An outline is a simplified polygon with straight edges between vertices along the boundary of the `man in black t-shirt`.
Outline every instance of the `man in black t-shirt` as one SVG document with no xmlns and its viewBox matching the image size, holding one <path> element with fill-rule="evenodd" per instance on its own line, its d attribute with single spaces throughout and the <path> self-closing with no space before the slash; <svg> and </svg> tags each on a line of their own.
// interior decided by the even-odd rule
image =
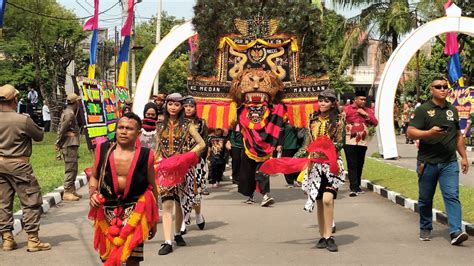
<svg viewBox="0 0 474 266">
<path fill-rule="evenodd" d="M 456 108 L 446 101 L 448 93 L 447 81 L 442 78 L 434 78 L 431 84 L 432 99 L 418 107 L 411 117 L 407 133 L 410 139 L 420 140 L 420 144 L 417 159 L 417 167 L 419 190 L 419 198 L 418 202 L 420 217 L 420 240 L 427 241 L 431 239 L 432 221 L 432 203 L 438 181 L 440 186 L 448 218 L 448 225 L 452 245 L 458 245 L 468 239 L 468 235 L 462 231 L 461 205 L 459 199 L 459 166 L 457 161 L 456 150 L 461 156 L 461 172 L 467 174 L 469 167 L 462 134 L 459 125 L 459 117 Z"/>
</svg>

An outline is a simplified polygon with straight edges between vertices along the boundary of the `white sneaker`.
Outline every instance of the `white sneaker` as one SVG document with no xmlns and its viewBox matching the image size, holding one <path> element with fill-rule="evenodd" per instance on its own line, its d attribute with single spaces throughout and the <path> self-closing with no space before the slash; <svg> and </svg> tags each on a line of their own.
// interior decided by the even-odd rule
<svg viewBox="0 0 474 266">
<path fill-rule="evenodd" d="M 267 207 L 273 204 L 274 204 L 274 199 L 267 194 L 265 194 L 262 200 L 261 205 L 263 207 Z"/>
</svg>

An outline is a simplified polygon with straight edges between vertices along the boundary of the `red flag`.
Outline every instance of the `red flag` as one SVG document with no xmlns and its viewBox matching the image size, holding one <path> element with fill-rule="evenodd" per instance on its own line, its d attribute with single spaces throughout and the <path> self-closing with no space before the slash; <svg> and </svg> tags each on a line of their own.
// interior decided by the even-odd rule
<svg viewBox="0 0 474 266">
<path fill-rule="evenodd" d="M 98 22 L 99 4 L 99 0 L 94 0 L 94 14 L 91 18 L 86 21 L 83 27 L 84 32 L 85 31 L 90 30 L 94 30 L 98 28 Z"/>
<path fill-rule="evenodd" d="M 127 11 L 128 15 L 123 26 L 121 30 L 121 35 L 124 36 L 130 36 L 132 27 L 134 12 L 134 0 L 128 0 L 128 7 Z"/>
</svg>

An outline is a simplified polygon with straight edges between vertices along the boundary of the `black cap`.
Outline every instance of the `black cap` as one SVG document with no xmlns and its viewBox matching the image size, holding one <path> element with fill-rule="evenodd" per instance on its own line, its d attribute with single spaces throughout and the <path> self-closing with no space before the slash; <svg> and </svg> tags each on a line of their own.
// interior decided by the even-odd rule
<svg viewBox="0 0 474 266">
<path fill-rule="evenodd" d="M 331 89 L 327 89 L 323 91 L 318 95 L 323 98 L 335 99 L 337 98 L 336 95 L 335 91 Z"/>
<path fill-rule="evenodd" d="M 355 93 L 356 97 L 362 96 L 363 97 L 367 97 L 367 94 L 365 90 L 357 90 Z"/>
</svg>

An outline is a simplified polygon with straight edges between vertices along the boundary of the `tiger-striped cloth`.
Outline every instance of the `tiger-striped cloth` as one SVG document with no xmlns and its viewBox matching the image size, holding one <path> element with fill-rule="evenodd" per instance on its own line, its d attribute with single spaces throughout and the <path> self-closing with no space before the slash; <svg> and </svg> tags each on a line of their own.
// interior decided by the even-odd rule
<svg viewBox="0 0 474 266">
<path fill-rule="evenodd" d="M 253 123 L 249 118 L 249 107 L 247 106 L 242 107 L 239 111 L 239 122 L 242 128 L 242 132 L 244 140 L 244 146 L 247 156 L 257 162 L 262 162 L 271 157 L 273 151 L 277 144 L 283 124 L 284 118 L 286 111 L 284 105 L 279 104 L 274 106 L 273 108 L 264 103 L 265 111 L 262 115 L 262 120 L 258 123 Z"/>
</svg>

